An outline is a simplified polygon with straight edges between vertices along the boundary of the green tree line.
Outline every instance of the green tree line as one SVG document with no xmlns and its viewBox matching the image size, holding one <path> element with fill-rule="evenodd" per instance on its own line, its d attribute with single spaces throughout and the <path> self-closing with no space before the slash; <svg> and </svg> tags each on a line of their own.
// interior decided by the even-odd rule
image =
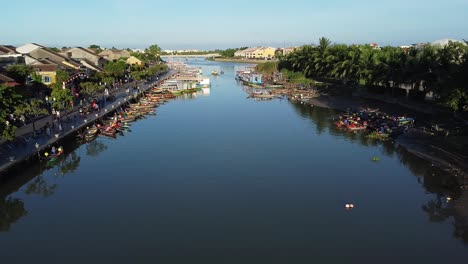
<svg viewBox="0 0 468 264">
<path fill-rule="evenodd" d="M 286 69 L 292 71 L 301 72 L 307 77 L 315 79 L 322 79 L 335 80 L 350 85 L 357 85 L 376 86 L 384 88 L 397 88 L 403 85 L 411 88 L 410 93 L 424 95 L 429 92 L 433 92 L 435 99 L 439 102 L 456 110 L 461 110 L 467 104 L 468 86 L 468 46 L 462 43 L 452 42 L 443 47 L 427 45 L 405 49 L 398 47 L 384 47 L 380 49 L 376 49 L 368 45 L 354 45 L 332 44 L 330 40 L 322 37 L 317 46 L 306 45 L 281 58 L 279 64 L 279 69 Z"/>
</svg>

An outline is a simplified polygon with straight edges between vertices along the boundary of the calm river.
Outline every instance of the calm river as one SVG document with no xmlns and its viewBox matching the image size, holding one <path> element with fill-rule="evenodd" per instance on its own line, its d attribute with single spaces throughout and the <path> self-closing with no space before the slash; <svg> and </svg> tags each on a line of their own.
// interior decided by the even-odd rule
<svg viewBox="0 0 468 264">
<path fill-rule="evenodd" d="M 0 184 L 0 255 L 1 263 L 46 263 L 56 259 L 66 263 L 157 263 L 157 257 L 187 257 L 185 264 L 193 257 L 211 257 L 219 263 L 239 257 L 257 263 L 296 263 L 293 258 L 309 263 L 330 263 L 334 261 L 312 262 L 316 260 L 334 260 L 338 263 L 350 263 L 346 260 L 376 260 L 358 263 L 453 263 L 464 263 L 468 258 L 467 194 L 454 185 L 454 180 L 425 162 L 394 145 L 370 141 L 358 134 L 339 131 L 332 126 L 331 120 L 337 113 L 331 110 L 292 103 L 285 99 L 262 101 L 247 99 L 247 94 L 234 78 L 238 64 L 208 62 L 199 60 L 189 62 L 202 67 L 205 76 L 215 69 L 226 73 L 213 78 L 209 94 L 176 99 L 158 108 L 157 115 L 133 123 L 132 131 L 114 140 L 102 138 L 87 144 L 66 146 L 67 157 L 54 167 L 48 168 L 38 164 L 25 168 L 10 180 Z M 345 210 L 345 203 L 354 203 L 354 210 Z M 372 156 L 380 157 L 380 162 L 372 162 Z"/>
</svg>

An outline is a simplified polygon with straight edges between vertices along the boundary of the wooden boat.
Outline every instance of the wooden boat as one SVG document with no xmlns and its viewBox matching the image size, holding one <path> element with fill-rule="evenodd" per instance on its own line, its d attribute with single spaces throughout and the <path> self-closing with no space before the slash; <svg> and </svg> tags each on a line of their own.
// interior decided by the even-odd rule
<svg viewBox="0 0 468 264">
<path fill-rule="evenodd" d="M 94 126 L 89 127 L 85 130 L 85 134 L 88 134 L 93 135 L 97 133 L 98 132 L 98 128 L 97 127 L 93 125 Z"/>
<path fill-rule="evenodd" d="M 364 130 L 368 127 L 366 126 L 358 126 L 346 125 L 346 128 L 351 131 L 355 131 Z"/>
<path fill-rule="evenodd" d="M 283 88 L 283 85 L 266 85 L 263 87 L 268 88 L 274 89 L 277 88 Z"/>
<path fill-rule="evenodd" d="M 272 94 L 267 94 L 255 93 L 251 93 L 250 92 L 249 97 L 254 98 L 273 98 L 276 96 Z"/>
<path fill-rule="evenodd" d="M 218 72 L 215 70 L 213 70 L 212 73 L 212 75 L 218 75 Z"/>
<path fill-rule="evenodd" d="M 410 123 L 414 121 L 414 119 L 409 117 L 405 117 L 407 118 L 398 118 L 398 125 L 405 125 Z"/>
<path fill-rule="evenodd" d="M 338 121 L 336 122 L 335 123 L 336 127 L 341 128 L 345 127 L 344 123 L 342 121 Z"/>
<path fill-rule="evenodd" d="M 115 128 L 106 127 L 104 128 L 100 128 L 100 134 L 98 135 L 101 135 L 109 137 L 113 137 L 115 138 L 117 131 Z"/>
<path fill-rule="evenodd" d="M 133 116 L 126 116 L 121 118 L 120 117 L 120 121 L 124 123 L 134 122 L 136 118 Z"/>
<path fill-rule="evenodd" d="M 160 88 L 153 88 L 151 91 L 156 94 L 160 94 L 164 91 Z"/>
<path fill-rule="evenodd" d="M 61 156 L 64 152 L 64 149 L 62 147 L 58 147 L 56 150 L 55 149 L 55 147 L 52 147 L 50 151 L 46 151 L 40 158 L 44 160 L 52 160 L 56 159 Z M 54 152 L 53 154 L 54 151 L 55 150 L 55 154 Z"/>
</svg>

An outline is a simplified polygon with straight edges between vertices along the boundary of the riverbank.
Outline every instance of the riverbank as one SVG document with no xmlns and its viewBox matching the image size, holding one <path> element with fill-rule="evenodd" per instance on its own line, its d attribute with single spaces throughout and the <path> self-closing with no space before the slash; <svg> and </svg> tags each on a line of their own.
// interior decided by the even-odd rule
<svg viewBox="0 0 468 264">
<path fill-rule="evenodd" d="M 261 60 L 245 59 L 227 58 L 213 58 L 212 61 L 221 62 L 229 62 L 238 63 L 255 64 L 261 64 L 263 63 L 277 61 L 275 60 Z"/>
<path fill-rule="evenodd" d="M 78 112 L 71 113 L 67 116 L 68 122 L 61 122 L 61 129 L 52 130 L 49 136 L 45 135 L 27 139 L 22 136 L 18 137 L 22 139 L 20 144 L 9 145 L 0 152 L 0 173 L 0 177 L 13 167 L 18 166 L 24 162 L 33 158 L 39 153 L 49 148 L 53 145 L 59 144 L 64 140 L 75 134 L 86 127 L 92 125 L 95 121 L 113 113 L 121 106 L 127 103 L 132 99 L 139 96 L 139 93 L 129 94 L 123 91 L 116 95 L 116 101 L 107 103 L 100 111 L 91 113 L 85 116 L 81 116 Z M 141 87 L 140 93 L 146 91 L 152 87 L 169 78 L 172 72 L 170 71 L 160 77 L 160 80 L 146 84 Z M 46 117 L 46 121 L 51 117 Z"/>
<path fill-rule="evenodd" d="M 408 132 L 401 135 L 396 139 L 395 143 L 407 149 L 408 151 L 421 158 L 429 161 L 436 166 L 456 176 L 459 180 L 461 185 L 467 183 L 468 159 L 460 150 L 454 147 L 459 144 L 451 142 L 451 136 L 443 136 L 434 134 L 426 129 L 428 124 L 435 119 L 433 115 L 426 112 L 421 112 L 396 103 L 391 103 L 355 97 L 321 95 L 314 98 L 309 99 L 308 102 L 315 106 L 343 111 L 347 111 L 347 109 L 357 109 L 361 110 L 372 109 L 379 109 L 380 112 L 391 114 L 405 114 L 417 117 L 415 127 L 410 128 Z M 462 144 L 468 142 L 467 137 L 457 138 Z"/>
</svg>

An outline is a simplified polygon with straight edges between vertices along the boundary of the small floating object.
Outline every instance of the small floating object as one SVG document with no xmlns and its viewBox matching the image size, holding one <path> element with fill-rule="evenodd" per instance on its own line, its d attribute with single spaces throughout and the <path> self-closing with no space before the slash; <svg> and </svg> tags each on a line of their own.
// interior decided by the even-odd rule
<svg viewBox="0 0 468 264">
<path fill-rule="evenodd" d="M 372 161 L 376 162 L 381 160 L 380 159 L 380 158 L 375 156 L 373 158 L 372 156 Z"/>
<path fill-rule="evenodd" d="M 446 197 L 446 201 L 449 202 L 453 199 L 450 197 Z"/>
<path fill-rule="evenodd" d="M 353 209 L 354 208 L 354 204 L 350 203 L 349 204 L 345 204 L 345 208 L 349 210 Z"/>
</svg>

